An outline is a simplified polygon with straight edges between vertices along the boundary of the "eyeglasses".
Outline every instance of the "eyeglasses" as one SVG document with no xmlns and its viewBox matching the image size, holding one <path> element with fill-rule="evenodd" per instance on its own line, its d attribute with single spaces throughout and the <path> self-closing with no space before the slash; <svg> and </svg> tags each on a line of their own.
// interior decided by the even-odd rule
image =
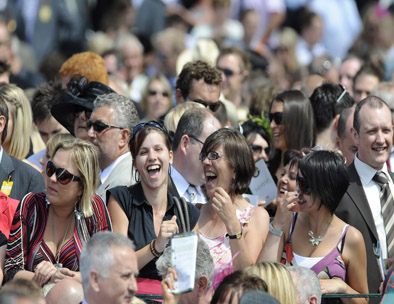
<svg viewBox="0 0 394 304">
<path fill-rule="evenodd" d="M 135 126 L 133 130 L 132 136 L 132 140 L 138 132 L 146 126 L 151 126 L 156 128 L 160 130 L 166 134 L 167 136 L 168 132 L 164 126 L 158 122 L 154 121 L 150 121 L 148 122 L 140 123 Z"/>
<path fill-rule="evenodd" d="M 56 179 L 60 184 L 65 185 L 71 182 L 72 181 L 81 181 L 80 177 L 74 175 L 67 171 L 66 169 L 62 168 L 56 168 L 53 162 L 48 160 L 47 164 L 46 171 L 47 176 L 50 177 L 54 174 L 56 175 Z"/>
<path fill-rule="evenodd" d="M 270 122 L 275 121 L 275 122 L 277 125 L 281 125 L 282 123 L 283 116 L 283 112 L 274 112 L 276 113 L 271 113 L 269 114 L 269 118 Z"/>
<path fill-rule="evenodd" d="M 164 97 L 169 97 L 169 93 L 165 91 L 159 92 L 161 91 L 152 90 L 148 90 L 148 95 L 152 96 L 161 95 Z"/>
<path fill-rule="evenodd" d="M 198 103 L 202 105 L 207 108 L 209 108 L 212 112 L 216 112 L 219 108 L 221 105 L 220 101 L 219 101 L 212 103 L 207 103 L 206 101 L 199 99 L 193 99 L 189 97 L 187 97 L 187 100 L 197 103 Z"/>
<path fill-rule="evenodd" d="M 203 142 L 199 139 L 193 135 L 189 134 L 187 134 L 189 137 L 198 142 L 202 144 L 203 146 L 204 144 L 204 142 Z"/>
<path fill-rule="evenodd" d="M 80 108 L 82 109 L 79 109 L 74 112 L 74 114 L 75 118 L 79 117 L 80 113 L 84 112 L 85 114 L 86 119 L 90 119 L 92 113 L 93 112 L 85 109 Z"/>
<path fill-rule="evenodd" d="M 199 156 L 199 160 L 202 161 L 204 161 L 207 157 L 210 160 L 216 160 L 220 158 L 225 157 L 216 152 L 213 151 L 209 152 L 201 152 Z"/>
<path fill-rule="evenodd" d="M 98 133 L 100 133 L 104 131 L 104 130 L 109 128 L 124 129 L 124 128 L 112 125 L 106 124 L 98 120 L 94 122 L 93 122 L 89 120 L 86 124 L 86 130 L 89 131 L 92 126 L 93 128 L 93 130 Z"/>
<path fill-rule="evenodd" d="M 239 73 L 241 72 L 237 73 L 230 69 L 226 68 L 217 67 L 218 70 L 222 72 L 223 72 L 223 74 L 227 77 L 231 77 L 235 75 L 236 74 L 241 74 Z"/>
<path fill-rule="evenodd" d="M 250 147 L 252 151 L 257 153 L 261 154 L 263 150 L 263 147 L 261 145 L 257 145 L 251 144 Z M 267 146 L 264 150 L 267 155 L 269 154 L 270 148 L 268 147 Z"/>
</svg>

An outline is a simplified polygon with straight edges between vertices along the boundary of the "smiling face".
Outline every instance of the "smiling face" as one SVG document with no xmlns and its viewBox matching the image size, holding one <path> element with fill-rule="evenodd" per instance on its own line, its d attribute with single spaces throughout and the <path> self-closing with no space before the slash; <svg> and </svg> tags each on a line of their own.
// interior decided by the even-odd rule
<svg viewBox="0 0 394 304">
<path fill-rule="evenodd" d="M 255 162 L 256 162 L 261 159 L 262 159 L 266 162 L 268 162 L 269 158 L 267 152 L 266 154 L 266 150 L 269 146 L 267 142 L 260 134 L 256 133 L 252 133 L 248 135 L 247 139 L 251 146 L 253 154 L 253 158 Z"/>
<path fill-rule="evenodd" d="M 140 174 L 142 185 L 144 189 L 155 189 L 162 186 L 167 187 L 169 167 L 172 162 L 172 151 L 169 151 L 165 142 L 164 135 L 160 132 L 155 130 L 151 130 L 141 145 L 133 164 Z"/>
<path fill-rule="evenodd" d="M 170 92 L 167 91 L 163 83 L 158 80 L 154 80 L 149 86 L 147 99 L 146 101 L 147 115 L 150 119 L 157 120 L 168 111 L 171 105 L 171 102 L 169 94 Z"/>
<path fill-rule="evenodd" d="M 209 160 L 207 156 L 203 162 L 204 172 L 206 180 L 206 188 L 208 196 L 212 197 L 216 188 L 219 187 L 223 188 L 227 193 L 230 193 L 230 189 L 234 178 L 235 178 L 235 171 L 230 166 L 228 162 L 227 157 L 222 146 L 219 146 L 213 150 L 208 152 L 216 152 L 219 154 L 219 158 L 215 160 Z"/>
<path fill-rule="evenodd" d="M 270 123 L 270 128 L 271 128 L 274 141 L 274 147 L 284 152 L 287 150 L 287 146 L 285 141 L 284 132 L 284 128 L 283 124 L 277 124 L 273 119 Z M 283 102 L 278 101 L 274 101 L 271 108 L 270 114 L 279 113 L 283 113 L 284 107 L 284 106 Z"/>
<path fill-rule="evenodd" d="M 300 173 L 301 172 L 298 172 L 298 176 L 297 185 L 295 189 L 300 191 L 299 196 L 297 203 L 299 212 L 310 212 L 318 210 L 320 206 L 320 198 L 315 195 L 311 195 L 308 185 L 304 183 L 306 181 Z"/>
<path fill-rule="evenodd" d="M 47 188 L 47 197 L 50 202 L 55 206 L 74 207 L 79 197 L 82 195 L 83 189 L 80 182 L 76 181 L 72 181 L 65 185 L 60 184 L 57 180 L 55 173 L 51 177 L 46 176 Z M 78 171 L 74 164 L 70 159 L 71 150 L 58 149 L 52 159 L 53 162 L 56 168 L 64 168 L 70 173 L 76 176 L 80 176 Z"/>
<path fill-rule="evenodd" d="M 278 179 L 277 188 L 278 192 L 277 195 L 279 198 L 284 196 L 284 192 L 286 191 L 290 192 L 291 191 L 295 191 L 296 189 L 296 180 L 298 167 L 298 163 L 293 164 L 291 168 L 289 162 L 282 170 L 281 176 L 279 180 Z"/>
<path fill-rule="evenodd" d="M 360 160 L 375 169 L 380 171 L 390 155 L 393 138 L 393 130 L 391 118 L 391 113 L 388 107 L 384 105 L 380 108 L 372 108 L 366 103 L 359 112 L 359 116 L 358 118 L 360 126 L 360 130 L 358 133 L 353 129 L 352 133 L 354 142 L 357 145 L 358 149 L 357 155 Z"/>
</svg>

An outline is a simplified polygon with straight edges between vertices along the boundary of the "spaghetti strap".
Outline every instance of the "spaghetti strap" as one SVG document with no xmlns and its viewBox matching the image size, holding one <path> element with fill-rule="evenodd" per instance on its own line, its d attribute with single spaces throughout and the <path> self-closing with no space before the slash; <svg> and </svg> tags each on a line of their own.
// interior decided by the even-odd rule
<svg viewBox="0 0 394 304">
<path fill-rule="evenodd" d="M 286 243 L 291 241 L 292 234 L 294 229 L 295 225 L 298 215 L 298 213 L 294 212 L 292 218 L 292 222 L 290 228 L 288 237 L 286 241 Z"/>
<path fill-rule="evenodd" d="M 346 224 L 343 229 L 343 231 L 341 237 L 338 242 L 337 246 L 340 253 L 342 254 L 344 246 L 344 245 L 347 231 L 349 227 L 349 226 L 350 225 Z"/>
</svg>

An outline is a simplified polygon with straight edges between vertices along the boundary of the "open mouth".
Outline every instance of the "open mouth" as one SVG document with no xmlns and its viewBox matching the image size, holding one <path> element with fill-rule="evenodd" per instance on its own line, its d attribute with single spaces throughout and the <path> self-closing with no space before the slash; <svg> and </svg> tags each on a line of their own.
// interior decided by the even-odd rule
<svg viewBox="0 0 394 304">
<path fill-rule="evenodd" d="M 211 184 L 212 183 L 217 179 L 217 175 L 211 172 L 206 172 L 205 176 L 206 178 L 207 184 Z"/>
<path fill-rule="evenodd" d="M 374 147 L 371 149 L 378 152 L 382 152 L 387 150 L 387 147 Z"/>
<path fill-rule="evenodd" d="M 147 167 L 148 174 L 151 176 L 153 176 L 159 173 L 161 168 L 161 166 L 156 164 L 155 165 L 151 165 Z"/>
</svg>

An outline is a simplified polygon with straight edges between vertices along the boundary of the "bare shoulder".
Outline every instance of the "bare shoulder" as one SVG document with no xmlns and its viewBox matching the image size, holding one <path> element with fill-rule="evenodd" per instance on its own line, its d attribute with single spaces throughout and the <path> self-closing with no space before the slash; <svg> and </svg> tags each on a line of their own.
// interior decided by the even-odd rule
<svg viewBox="0 0 394 304">
<path fill-rule="evenodd" d="M 265 208 L 261 206 L 257 206 L 253 208 L 252 221 L 257 221 L 259 225 L 263 225 L 267 223 L 268 225 L 269 221 L 269 215 Z"/>
<path fill-rule="evenodd" d="M 350 225 L 346 234 L 346 241 L 345 243 L 348 248 L 354 250 L 360 250 L 361 248 L 365 248 L 364 239 L 360 231 L 354 227 Z"/>
</svg>

